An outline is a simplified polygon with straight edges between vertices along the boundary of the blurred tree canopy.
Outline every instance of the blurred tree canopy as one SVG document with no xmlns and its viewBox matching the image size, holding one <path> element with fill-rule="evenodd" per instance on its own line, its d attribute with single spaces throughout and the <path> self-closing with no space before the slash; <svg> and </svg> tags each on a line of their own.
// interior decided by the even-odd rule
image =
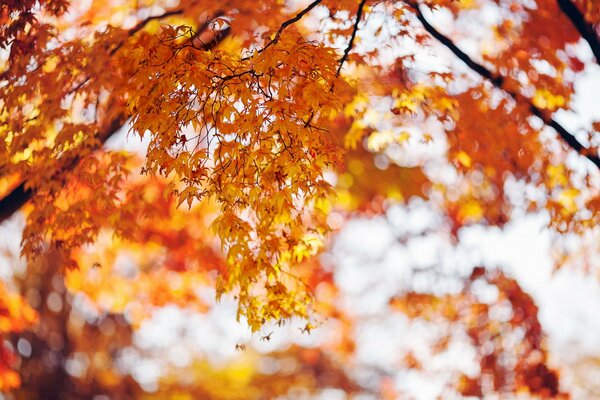
<svg viewBox="0 0 600 400">
<path fill-rule="evenodd" d="M 477 225 L 500 228 L 529 214 L 545 214 L 557 247 L 556 267 L 579 265 L 593 271 L 600 218 L 600 121 L 578 117 L 577 84 L 600 70 L 600 4 L 594 0 L 346 0 L 276 1 L 132 0 L 73 2 L 65 0 L 5 0 L 0 6 L 0 222 L 7 223 L 24 214 L 20 255 L 4 250 L 14 269 L 0 286 L 0 389 L 16 399 L 249 398 L 327 396 L 327 390 L 386 398 L 403 397 L 390 371 L 371 370 L 375 386 L 353 370 L 357 345 L 352 337 L 358 318 L 343 309 L 331 250 L 339 234 L 352 219 L 390 217 L 389 209 L 423 204 L 440 218 L 429 230 L 399 235 L 393 241 L 402 244 L 415 235 L 440 234 L 457 246 L 461 228 Z M 411 287 L 411 282 L 388 301 L 386 311 L 443 330 L 432 341 L 432 355 L 444 353 L 457 340 L 472 347 L 475 372 L 452 371 L 443 390 L 447 397 L 513 393 L 548 398 L 569 397 L 549 359 L 536 303 L 513 278 L 495 266 L 471 265 L 470 271 L 454 276 L 453 286 Z M 315 330 L 324 320 L 336 321 L 340 334 L 316 347 L 295 344 L 267 355 L 241 342 L 237 359 L 223 365 L 203 358 L 162 371 L 156 387 L 144 387 L 124 366 L 133 353 L 135 332 L 161 307 L 175 306 L 201 314 L 210 313 L 215 299 L 234 299 L 238 318 L 266 343 L 285 322 L 300 321 L 303 335 Z M 427 361 L 410 351 L 398 360 L 398 368 L 428 373 Z M 143 144 L 138 151 L 126 149 L 125 135 Z M 433 266 L 433 282 L 448 279 Z"/>
</svg>

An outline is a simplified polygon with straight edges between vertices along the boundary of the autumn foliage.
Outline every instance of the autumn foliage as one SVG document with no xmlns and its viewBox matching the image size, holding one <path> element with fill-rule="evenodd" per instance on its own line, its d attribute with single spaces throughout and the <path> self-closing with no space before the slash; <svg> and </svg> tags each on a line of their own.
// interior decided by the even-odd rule
<svg viewBox="0 0 600 400">
<path fill-rule="evenodd" d="M 181 1 L 146 0 L 128 1 L 7 0 L 0 3 L 0 222 L 9 223 L 24 214 L 20 255 L 4 252 L 14 267 L 0 293 L 0 391 L 14 390 L 15 398 L 86 398 L 102 394 L 112 398 L 271 398 L 296 393 L 315 395 L 329 388 L 387 398 L 410 396 L 393 382 L 393 373 L 375 371 L 375 386 L 360 378 L 355 332 L 364 320 L 346 308 L 334 249 L 344 229 L 358 219 L 390 220 L 391 210 L 424 206 L 439 216 L 432 227 L 393 238 L 404 247 L 416 236 L 440 235 L 455 247 L 461 244 L 461 229 L 476 226 L 502 228 L 526 215 L 544 215 L 556 245 L 556 268 L 583 264 L 587 272 L 594 271 L 600 213 L 600 122 L 586 116 L 577 123 L 577 88 L 582 79 L 598 73 L 600 4 L 593 0 L 447 0 Z M 568 398 L 550 356 L 534 299 L 506 271 L 479 263 L 455 274 L 455 285 L 421 287 L 410 281 L 384 302 L 383 313 L 443 329 L 431 344 L 432 356 L 444 354 L 455 340 L 470 345 L 477 372 L 452 371 L 445 379 L 442 396 L 530 395 L 545 398 Z M 304 336 L 334 320 L 339 332 L 317 347 L 294 345 L 265 355 L 245 343 L 237 346 L 243 355 L 226 366 L 201 358 L 163 370 L 156 387 L 144 387 L 138 378 L 122 371 L 139 329 L 161 309 L 172 307 L 207 316 L 215 306 L 214 299 L 235 302 L 235 318 L 265 343 L 287 323 L 298 323 Z M 398 358 L 397 368 L 427 374 L 427 362 L 410 350 Z M 445 273 L 441 263 L 433 268 L 436 283 Z M 482 299 L 482 287 L 496 297 Z"/>
</svg>

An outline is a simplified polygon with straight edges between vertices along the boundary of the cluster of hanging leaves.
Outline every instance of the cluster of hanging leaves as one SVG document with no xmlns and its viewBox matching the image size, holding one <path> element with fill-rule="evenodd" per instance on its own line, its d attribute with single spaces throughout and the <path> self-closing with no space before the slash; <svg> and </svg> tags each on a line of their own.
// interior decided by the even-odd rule
<svg viewBox="0 0 600 400">
<path fill-rule="evenodd" d="M 291 30 L 267 43 L 264 47 L 245 57 L 223 51 L 201 51 L 185 41 L 185 37 L 193 32 L 185 28 L 164 28 L 159 36 L 142 36 L 134 46 L 132 57 L 137 68 L 132 84 L 141 89 L 129 99 L 133 129 L 141 135 L 145 132 L 153 132 L 144 169 L 153 174 L 176 175 L 170 187 L 180 202 L 192 207 L 193 201 L 211 197 L 220 205 L 220 214 L 211 225 L 221 240 L 228 267 L 220 277 L 219 290 L 229 292 L 239 287 L 240 314 L 247 316 L 251 326 L 256 329 L 267 320 L 287 319 L 293 315 L 306 316 L 306 300 L 296 301 L 280 282 L 281 270 L 289 270 L 289 265 L 315 253 L 328 229 L 323 212 L 319 205 L 331 198 L 331 186 L 323 179 L 323 172 L 339 160 L 340 148 L 326 128 L 328 120 L 341 111 L 344 82 L 336 77 L 337 59 L 333 50 L 311 42 Z M 258 301 L 253 291 L 257 282 L 263 283 L 265 301 Z M 184 38 L 183 44 L 175 42 L 180 37 Z"/>
</svg>

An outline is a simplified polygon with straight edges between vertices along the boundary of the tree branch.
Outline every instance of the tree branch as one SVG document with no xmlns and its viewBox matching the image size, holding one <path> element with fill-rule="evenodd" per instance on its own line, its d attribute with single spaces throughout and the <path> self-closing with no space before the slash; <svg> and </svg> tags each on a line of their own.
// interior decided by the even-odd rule
<svg viewBox="0 0 600 400">
<path fill-rule="evenodd" d="M 322 2 L 322 0 L 315 0 L 305 8 L 299 12 L 293 17 L 283 22 L 275 34 L 272 40 L 267 43 L 264 47 L 257 51 L 257 55 L 261 53 L 271 46 L 278 42 L 282 33 L 286 28 L 302 19 L 305 15 Z M 242 59 L 244 61 L 249 59 L 253 56 L 249 56 Z"/>
<path fill-rule="evenodd" d="M 37 189 L 27 188 L 26 190 L 26 181 L 23 181 L 5 197 L 0 200 L 0 223 L 1 223 L 17 211 L 29 201 L 37 191 Z M 98 133 L 99 145 L 93 147 L 92 150 L 94 151 L 99 149 L 103 143 L 122 127 L 126 120 L 125 115 L 121 114 L 116 117 L 103 129 Z M 74 169 L 79 162 L 79 158 L 77 157 L 68 162 L 62 167 L 62 171 L 68 171 Z"/>
<path fill-rule="evenodd" d="M 25 183 L 23 182 L 14 189 L 6 196 L 0 201 L 0 223 L 7 219 L 17 211 L 32 197 L 33 193 L 31 189 L 25 189 Z"/>
<path fill-rule="evenodd" d="M 293 24 L 297 22 L 302 18 L 315 7 L 323 1 L 321 0 L 316 0 L 311 3 L 304 9 L 298 12 L 296 16 L 284 22 L 277 31 L 273 40 L 269 45 L 278 41 L 280 36 L 284 29 Z"/>
<path fill-rule="evenodd" d="M 431 25 L 424 16 L 417 3 L 407 0 L 404 2 L 413 9 L 416 16 L 422 24 L 427 32 L 447 48 L 470 68 L 498 88 L 510 95 L 516 102 L 527 106 L 531 113 L 541 119 L 545 125 L 552 127 L 566 144 L 581 155 L 585 157 L 600 169 L 600 159 L 597 154 L 591 154 L 588 149 L 584 146 L 565 128 L 559 123 L 553 119 L 550 113 L 535 106 L 530 100 L 519 93 L 505 87 L 504 82 L 504 77 L 495 73 L 472 59 L 457 46 L 451 39 L 440 32 Z"/>
<path fill-rule="evenodd" d="M 600 42 L 592 24 L 588 23 L 583 15 L 575 4 L 570 0 L 557 0 L 560 8 L 563 12 L 570 20 L 582 37 L 589 45 L 596 59 L 596 63 L 600 64 Z"/>
<path fill-rule="evenodd" d="M 150 22 L 154 20 L 157 20 L 177 15 L 181 15 L 185 11 L 181 8 L 173 9 L 159 15 L 150 16 L 143 20 L 142 20 L 135 26 L 128 31 L 129 36 L 133 36 L 133 35 L 141 30 Z"/>
<path fill-rule="evenodd" d="M 201 47 L 201 50 L 207 51 L 212 50 L 218 46 L 224 39 L 228 37 L 231 32 L 231 28 L 230 26 L 218 32 L 217 32 L 213 38 L 207 42 L 203 43 Z"/>
<path fill-rule="evenodd" d="M 357 14 L 352 33 L 348 45 L 345 49 L 342 58 L 340 59 L 338 69 L 336 74 L 339 76 L 344 63 L 347 59 L 351 50 L 352 50 L 355 38 L 358 31 L 358 26 L 362 17 L 363 12 L 366 0 L 361 0 L 357 12 Z"/>
</svg>

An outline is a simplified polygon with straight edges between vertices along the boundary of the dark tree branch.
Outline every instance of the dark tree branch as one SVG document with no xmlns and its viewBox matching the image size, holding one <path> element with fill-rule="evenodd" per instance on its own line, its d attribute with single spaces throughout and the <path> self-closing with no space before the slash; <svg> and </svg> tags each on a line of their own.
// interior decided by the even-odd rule
<svg viewBox="0 0 600 400">
<path fill-rule="evenodd" d="M 470 68 L 482 77 L 490 82 L 497 88 L 502 90 L 511 96 L 517 103 L 527 106 L 531 113 L 541 119 L 545 125 L 553 128 L 568 146 L 589 160 L 600 169 L 600 159 L 597 154 L 591 154 L 589 150 L 584 146 L 565 128 L 559 123 L 553 119 L 550 113 L 537 107 L 527 98 L 517 92 L 505 87 L 504 82 L 504 77 L 495 73 L 472 59 L 457 46 L 451 39 L 440 32 L 429 23 L 421 11 L 417 3 L 407 0 L 404 1 L 413 9 L 416 16 L 422 24 L 427 32 L 447 48 Z"/>
<path fill-rule="evenodd" d="M 275 34 L 272 40 L 267 43 L 264 47 L 257 51 L 257 55 L 261 53 L 271 46 L 278 42 L 282 33 L 286 28 L 302 19 L 305 15 L 322 2 L 322 0 L 315 0 L 305 8 L 299 12 L 293 17 L 283 22 Z M 249 59 L 253 56 L 249 56 L 242 59 L 244 61 Z"/>
<path fill-rule="evenodd" d="M 284 22 L 280 27 L 276 33 L 274 38 L 272 42 L 270 42 L 268 46 L 278 41 L 280 36 L 284 29 L 293 24 L 297 22 L 301 19 L 309 12 L 315 7 L 323 1 L 321 0 L 315 0 L 306 7 L 306 8 L 297 13 L 297 15 L 290 19 Z"/>
<path fill-rule="evenodd" d="M 38 189 L 32 188 L 26 189 L 26 181 L 23 181 L 7 195 L 0 200 L 0 224 L 11 216 L 28 202 L 36 193 Z M 127 118 L 124 113 L 120 113 L 115 117 L 102 129 L 98 132 L 97 136 L 99 144 L 92 149 L 97 150 L 126 123 Z M 202 50 L 211 50 L 218 46 L 230 33 L 230 27 L 219 32 L 209 41 L 203 44 Z M 62 171 L 69 171 L 75 169 L 80 159 L 75 158 L 62 167 Z M 207 24 L 202 26 L 206 29 Z"/>
<path fill-rule="evenodd" d="M 137 25 L 127 31 L 129 37 L 133 36 L 140 31 L 150 22 L 154 20 L 158 20 L 172 16 L 179 15 L 183 13 L 183 9 L 174 9 L 164 13 L 160 15 L 151 16 L 145 19 L 140 21 Z M 124 44 L 126 40 L 123 40 L 109 52 L 111 56 L 115 54 Z"/>
<path fill-rule="evenodd" d="M 596 63 L 600 64 L 600 41 L 592 24 L 588 23 L 583 15 L 575 4 L 570 0 L 557 0 L 560 8 L 563 12 L 570 20 L 583 38 L 589 45 L 596 59 Z"/>
<path fill-rule="evenodd" d="M 182 14 L 184 10 L 182 9 L 173 9 L 159 15 L 150 16 L 143 20 L 142 20 L 135 26 L 129 30 L 129 36 L 133 36 L 133 35 L 141 30 L 150 22 L 154 20 L 164 19 L 168 17 Z"/>
<path fill-rule="evenodd" d="M 5 197 L 0 200 L 0 223 L 8 218 L 17 211 L 29 201 L 38 189 L 26 188 L 26 181 L 23 181 Z M 97 135 L 99 141 L 98 145 L 94 146 L 92 150 L 98 150 L 106 140 L 122 127 L 126 120 L 125 115 L 121 114 L 116 117 L 103 129 Z M 80 160 L 77 156 L 75 158 L 66 163 L 62 168 L 62 173 L 74 169 Z"/>
<path fill-rule="evenodd" d="M 25 183 L 23 182 L 14 189 L 5 197 L 0 201 L 0 222 L 2 222 L 8 218 L 21 208 L 32 197 L 33 193 L 31 189 L 25 189 Z"/>
<path fill-rule="evenodd" d="M 218 32 L 217 32 L 213 38 L 207 42 L 206 42 L 202 44 L 201 50 L 207 51 L 212 50 L 218 46 L 224 39 L 228 37 L 231 32 L 231 28 L 230 26 Z"/>
<path fill-rule="evenodd" d="M 361 20 L 366 0 L 361 0 L 357 12 L 356 19 L 354 23 L 353 30 L 348 44 L 344 51 L 342 58 L 340 59 L 338 69 L 336 74 L 339 75 L 343 66 L 349 55 L 349 54 L 353 47 L 355 38 L 358 31 L 358 26 Z"/>
</svg>

